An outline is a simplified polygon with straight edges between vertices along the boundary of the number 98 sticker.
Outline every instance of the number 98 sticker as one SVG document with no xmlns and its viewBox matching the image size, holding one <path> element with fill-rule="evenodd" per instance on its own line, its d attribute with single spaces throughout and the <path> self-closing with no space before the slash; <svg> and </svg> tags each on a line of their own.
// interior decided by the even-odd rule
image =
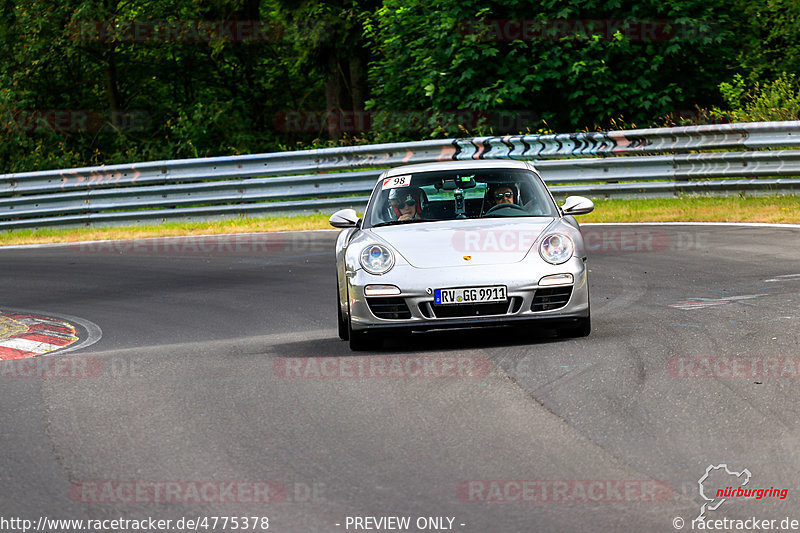
<svg viewBox="0 0 800 533">
<path fill-rule="evenodd" d="M 384 190 L 402 187 L 406 187 L 410 186 L 411 180 L 411 175 L 404 175 L 384 179 L 382 185 L 382 190 Z"/>
</svg>

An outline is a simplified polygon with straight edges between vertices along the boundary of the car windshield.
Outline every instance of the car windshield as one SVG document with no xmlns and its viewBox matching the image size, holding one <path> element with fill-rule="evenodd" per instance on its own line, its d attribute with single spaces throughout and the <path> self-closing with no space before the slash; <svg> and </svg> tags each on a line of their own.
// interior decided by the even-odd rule
<svg viewBox="0 0 800 533">
<path fill-rule="evenodd" d="M 375 226 L 447 220 L 499 217 L 551 217 L 558 216 L 556 207 L 544 184 L 533 172 L 523 169 L 483 168 L 411 173 L 385 178 L 376 188 L 365 217 L 369 226 Z"/>
</svg>

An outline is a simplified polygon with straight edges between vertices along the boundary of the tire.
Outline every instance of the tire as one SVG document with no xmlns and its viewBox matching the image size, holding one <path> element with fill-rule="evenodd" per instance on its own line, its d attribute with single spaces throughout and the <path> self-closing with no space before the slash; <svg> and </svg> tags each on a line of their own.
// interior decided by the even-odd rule
<svg viewBox="0 0 800 533">
<path fill-rule="evenodd" d="M 338 286 L 337 284 L 337 296 L 336 303 L 337 313 L 338 331 L 338 335 L 341 340 L 349 340 L 349 330 L 348 323 L 343 316 L 341 306 L 339 301 Z"/>
<path fill-rule="evenodd" d="M 349 346 L 352 351 L 361 351 L 379 349 L 382 345 L 382 339 L 375 333 L 370 334 L 353 330 L 350 322 L 348 319 L 348 326 Z"/>
<path fill-rule="evenodd" d="M 362 351 L 380 348 L 382 344 L 382 338 L 375 333 L 369 333 L 358 331 L 353 331 L 349 311 L 349 293 L 348 296 L 348 316 L 345 318 L 342 313 L 341 308 L 338 303 L 338 293 L 337 295 L 337 304 L 339 323 L 339 337 L 343 340 L 348 340 L 351 351 Z"/>
<path fill-rule="evenodd" d="M 560 337 L 565 338 L 576 338 L 589 336 L 591 332 L 591 322 L 590 315 L 584 318 L 580 318 L 576 325 L 564 328 L 560 328 L 558 331 Z"/>
</svg>

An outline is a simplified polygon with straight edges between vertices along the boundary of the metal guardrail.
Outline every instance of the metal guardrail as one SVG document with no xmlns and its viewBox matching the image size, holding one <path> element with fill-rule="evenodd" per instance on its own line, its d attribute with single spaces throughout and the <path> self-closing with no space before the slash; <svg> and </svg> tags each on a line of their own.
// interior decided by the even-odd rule
<svg viewBox="0 0 800 533">
<path fill-rule="evenodd" d="M 329 211 L 343 207 L 363 207 L 381 169 L 402 164 L 450 160 L 491 159 L 532 159 L 555 194 L 581 194 L 592 197 L 637 197 L 670 196 L 690 193 L 729 194 L 745 191 L 749 194 L 797 193 L 800 189 L 800 179 L 764 179 L 800 175 L 800 151 L 786 148 L 800 148 L 800 121 L 788 121 L 545 135 L 526 135 L 439 140 L 250 155 L 165 161 L 0 175 L 0 229 L 61 225 L 151 222 L 175 218 L 196 219 L 231 216 Z"/>
</svg>

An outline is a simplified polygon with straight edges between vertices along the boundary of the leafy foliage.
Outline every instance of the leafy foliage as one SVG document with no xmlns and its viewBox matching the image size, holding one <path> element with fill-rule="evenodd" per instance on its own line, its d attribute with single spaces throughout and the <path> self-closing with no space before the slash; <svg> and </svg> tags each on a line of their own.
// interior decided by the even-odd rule
<svg viewBox="0 0 800 533">
<path fill-rule="evenodd" d="M 739 55 L 741 70 L 747 73 L 746 77 L 753 81 L 775 80 L 783 73 L 795 73 L 800 71 L 800 4 L 797 0 L 761 0 L 752 2 L 747 0 L 736 0 L 736 11 L 740 13 L 740 19 L 737 24 L 741 45 Z"/>
<path fill-rule="evenodd" d="M 797 80 L 789 73 L 800 71 L 800 4 L 795 0 L 503 0 L 136 0 L 0 0 L 0 173 L 123 162 L 259 152 L 352 143 L 536 131 L 561 131 L 655 125 L 675 110 L 706 108 L 708 120 L 762 120 L 797 117 Z M 366 107 L 373 126 L 368 130 L 342 128 L 333 118 L 353 122 Z M 220 29 L 239 23 L 260 29 L 256 37 Z M 311 117 L 295 129 L 282 119 L 288 112 Z"/>
<path fill-rule="evenodd" d="M 719 87 L 728 108 L 727 112 L 716 107 L 711 115 L 716 118 L 724 118 L 734 122 L 777 121 L 800 119 L 800 84 L 794 74 L 789 75 L 783 73 L 775 80 L 768 83 L 761 83 L 757 82 L 751 87 L 747 87 L 744 78 L 737 73 L 732 82 L 722 82 Z"/>
<path fill-rule="evenodd" d="M 383 89 L 369 104 L 373 107 L 401 109 L 430 108 L 443 111 L 456 109 L 533 110 L 540 122 L 560 131 L 608 126 L 621 117 L 629 123 L 648 123 L 660 115 L 697 103 L 717 101 L 716 87 L 721 76 L 726 75 L 726 63 L 736 56 L 733 34 L 726 26 L 729 8 L 723 0 L 697 1 L 604 2 L 589 0 L 568 3 L 554 0 L 539 2 L 533 11 L 531 3 L 522 0 L 501 2 L 438 0 L 433 8 L 424 1 L 386 0 L 367 27 L 379 55 L 371 72 L 372 85 Z"/>
</svg>

